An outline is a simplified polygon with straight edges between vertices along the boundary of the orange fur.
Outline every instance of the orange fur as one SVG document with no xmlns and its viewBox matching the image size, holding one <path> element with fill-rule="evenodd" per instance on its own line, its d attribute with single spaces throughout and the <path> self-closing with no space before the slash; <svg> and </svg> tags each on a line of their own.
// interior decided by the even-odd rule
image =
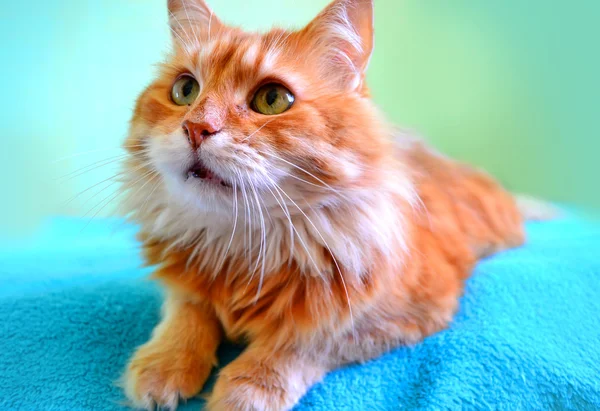
<svg viewBox="0 0 600 411">
<path fill-rule="evenodd" d="M 372 5 L 370 1 L 336 0 L 304 29 L 293 33 L 277 29 L 265 34 L 248 33 L 223 25 L 201 0 L 171 0 L 169 5 L 176 49 L 157 79 L 139 98 L 126 145 L 131 154 L 126 164 L 126 210 L 143 227 L 140 235 L 148 264 L 157 266 L 154 276 L 170 291 L 163 318 L 150 341 L 136 352 L 125 375 L 126 393 L 136 406 L 150 408 L 155 404 L 174 408 L 179 398 L 187 398 L 198 393 L 215 361 L 215 351 L 222 336 L 250 344 L 243 355 L 222 370 L 207 406 L 212 410 L 289 410 L 309 388 L 327 372 L 343 364 L 369 359 L 401 344 L 413 344 L 449 325 L 464 283 L 478 259 L 500 250 L 520 245 L 524 240 L 521 217 L 512 196 L 486 175 L 434 153 L 419 142 L 393 132 L 380 117 L 370 98 L 363 78 L 372 49 Z M 270 118 L 253 112 L 248 104 L 256 88 L 268 82 L 279 82 L 296 94 L 291 110 Z M 193 155 L 180 128 L 183 121 L 201 121 L 208 116 L 221 129 Z M 184 72 L 197 78 L 202 91 L 191 106 L 176 106 L 168 97 L 174 80 Z M 234 188 L 226 189 L 184 178 L 195 156 Z"/>
</svg>

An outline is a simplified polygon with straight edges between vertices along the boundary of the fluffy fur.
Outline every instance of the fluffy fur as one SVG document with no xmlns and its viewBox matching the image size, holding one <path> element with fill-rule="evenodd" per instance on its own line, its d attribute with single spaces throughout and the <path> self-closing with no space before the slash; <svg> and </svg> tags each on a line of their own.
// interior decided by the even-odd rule
<svg viewBox="0 0 600 411">
<path fill-rule="evenodd" d="M 373 45 L 373 6 L 371 0 L 336 0 L 300 31 L 272 30 L 264 34 L 246 32 L 224 25 L 201 0 L 169 0 L 174 49 L 155 80 L 139 97 L 125 148 L 131 153 L 126 163 L 125 211 L 142 226 L 141 238 L 148 263 L 157 267 L 154 275 L 168 289 L 163 318 L 149 342 L 137 350 L 124 376 L 126 393 L 136 407 L 151 409 L 156 405 L 175 408 L 179 399 L 198 394 L 215 362 L 215 350 L 223 337 L 249 342 L 245 353 L 221 371 L 207 406 L 212 410 L 290 410 L 304 393 L 327 372 L 346 363 L 366 360 L 400 344 L 412 344 L 449 325 L 465 280 L 479 257 L 523 243 L 522 221 L 514 199 L 488 176 L 433 152 L 420 141 L 389 128 L 370 99 L 364 80 Z M 252 111 L 249 103 L 257 88 L 268 81 L 283 84 L 296 95 L 291 110 L 269 117 Z M 171 86 L 183 72 L 191 75 L 199 82 L 201 92 L 191 106 L 176 106 L 170 99 Z M 197 151 L 191 147 L 181 125 L 185 120 L 197 123 L 209 120 L 219 131 L 205 140 Z M 230 187 L 224 187 L 186 176 L 189 169 L 198 161 Z"/>
</svg>

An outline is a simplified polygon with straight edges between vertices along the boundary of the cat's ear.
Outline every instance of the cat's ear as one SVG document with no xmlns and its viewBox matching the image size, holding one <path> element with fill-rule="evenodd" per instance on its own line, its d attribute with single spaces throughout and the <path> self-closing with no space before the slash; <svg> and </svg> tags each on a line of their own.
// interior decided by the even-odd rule
<svg viewBox="0 0 600 411">
<path fill-rule="evenodd" d="M 184 46 L 193 46 L 196 42 L 210 40 L 212 34 L 213 38 L 215 33 L 219 31 L 222 25 L 221 21 L 216 17 L 208 5 L 202 0 L 168 0 L 169 23 L 175 43 Z"/>
<path fill-rule="evenodd" d="M 342 88 L 353 90 L 360 88 L 373 51 L 374 37 L 373 0 L 335 0 L 324 9 L 303 31 L 304 37 L 311 45 L 311 51 L 318 54 L 320 70 L 326 75 L 335 79 Z"/>
</svg>

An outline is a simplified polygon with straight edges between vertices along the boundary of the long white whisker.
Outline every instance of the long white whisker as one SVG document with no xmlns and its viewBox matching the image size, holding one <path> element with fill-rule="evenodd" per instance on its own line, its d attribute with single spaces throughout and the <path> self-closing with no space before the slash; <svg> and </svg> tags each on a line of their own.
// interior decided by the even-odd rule
<svg viewBox="0 0 600 411">
<path fill-rule="evenodd" d="M 90 201 L 95 198 L 100 194 L 112 186 L 112 184 L 109 184 L 109 185 L 103 188 L 97 192 L 95 193 L 81 204 L 80 207 L 82 207 Z M 140 181 L 141 181 L 141 179 L 151 174 L 151 172 L 147 172 L 135 182 Z M 112 178 L 117 178 L 120 176 L 127 174 L 126 172 L 122 172 L 117 174 Z M 142 165 L 137 168 L 130 172 L 134 172 L 146 166 L 147 165 Z M 99 205 L 97 205 L 90 210 L 84 216 L 86 215 Z M 106 197 L 99 203 L 101 203 L 108 197 Z M 120 181 L 115 181 L 116 184 Z"/>
<path fill-rule="evenodd" d="M 265 254 L 266 240 L 266 230 L 263 212 L 261 207 L 259 198 L 257 194 L 256 189 L 250 178 L 250 176 L 248 175 L 252 192 L 256 200 L 256 205 L 258 209 L 260 218 L 261 226 L 261 230 L 260 245 L 257 257 L 256 265 L 253 271 L 253 275 L 256 270 L 261 259 L 261 253 L 262 255 L 262 267 L 257 294 L 255 298 L 255 304 L 258 299 L 260 292 L 262 288 L 262 284 L 264 276 L 265 260 L 266 252 Z"/>
<path fill-rule="evenodd" d="M 330 189 L 335 192 L 339 193 L 339 191 L 335 189 L 318 177 L 301 167 L 289 161 L 277 156 L 274 154 L 265 151 L 261 154 L 265 154 L 273 157 L 307 174 L 315 179 L 326 187 Z"/>
<path fill-rule="evenodd" d="M 340 191 L 333 188 L 329 186 L 325 186 L 313 183 L 303 179 L 295 175 L 272 165 L 270 167 L 275 170 L 287 176 L 306 184 L 320 189 L 325 189 L 339 195 L 341 198 L 348 199 L 348 196 L 343 193 Z"/>
<path fill-rule="evenodd" d="M 124 171 L 117 173 L 112 176 L 89 187 L 78 193 L 71 198 L 62 205 L 64 207 L 86 192 L 101 184 L 105 182 L 113 179 L 117 179 L 121 176 L 129 174 L 149 165 L 149 161 L 148 163 L 143 163 L 133 170 L 129 171 Z M 120 181 L 116 180 L 103 189 L 96 193 L 82 204 L 82 206 L 112 185 L 117 183 Z"/>
<path fill-rule="evenodd" d="M 233 181 L 233 185 L 234 209 L 234 214 L 235 218 L 231 235 L 227 246 L 224 254 L 221 261 L 217 267 L 220 270 L 225 262 L 234 238 L 237 226 L 238 217 L 238 213 L 237 190 L 237 185 L 235 181 Z"/>
<path fill-rule="evenodd" d="M 263 240 L 264 244 L 263 249 L 263 255 L 262 260 L 261 275 L 258 289 L 256 299 L 258 299 L 262 288 L 265 272 L 267 248 L 267 232 L 264 228 L 265 224 L 263 218 Z M 269 219 L 272 225 L 270 213 L 262 201 L 259 200 L 266 212 Z"/>
<path fill-rule="evenodd" d="M 245 139 L 240 140 L 240 142 L 244 142 L 248 140 L 249 139 L 263 128 L 270 123 L 276 119 L 274 118 L 267 121 L 253 132 L 249 135 L 244 138 Z"/>
<path fill-rule="evenodd" d="M 280 187 L 281 191 L 285 195 L 307 220 L 315 230 L 321 239 L 328 250 L 335 264 L 339 274 L 344 288 L 348 304 L 353 336 L 354 339 L 356 339 L 353 314 L 348 290 L 342 273 L 336 258 L 328 244 L 322 235 L 320 231 L 312 221 L 306 214 L 286 192 Z"/>
<path fill-rule="evenodd" d="M 246 287 L 246 289 L 251 282 L 258 266 L 261 251 L 262 241 L 259 244 L 259 249 L 258 251 L 256 264 L 253 270 L 251 270 L 251 274 L 248 280 Z M 255 212 L 257 207 L 251 194 L 252 194 L 251 190 L 253 189 L 252 182 L 248 175 L 248 181 L 250 188 L 248 195 L 254 213 L 253 216 L 259 214 Z M 250 256 L 248 269 L 250 270 L 252 261 L 253 254 L 253 248 Z M 252 230 L 250 239 L 252 240 L 254 233 Z"/>
<path fill-rule="evenodd" d="M 244 254 L 250 261 L 251 259 L 251 237 L 250 239 L 251 224 L 250 217 L 251 219 L 250 210 L 250 206 L 249 204 L 245 186 L 243 179 L 240 179 L 242 197 L 244 204 L 244 249 L 245 247 Z M 248 269 L 250 266 L 249 262 Z"/>
<path fill-rule="evenodd" d="M 120 195 L 123 193 L 118 191 L 112 195 L 107 196 L 104 200 L 96 206 L 93 208 L 95 208 L 103 204 L 93 215 L 88 221 L 85 225 L 80 232 L 80 235 L 82 231 L 83 232 L 96 216 L 115 199 Z"/>
<path fill-rule="evenodd" d="M 157 174 L 151 178 L 154 179 L 154 177 L 158 177 L 158 179 L 154 186 L 148 195 L 146 199 L 142 205 L 139 209 L 139 213 L 142 214 L 142 212 L 147 204 L 148 204 L 149 200 L 152 196 L 156 190 L 160 185 L 161 182 L 160 175 Z"/>
<path fill-rule="evenodd" d="M 97 183 L 96 183 L 89 187 L 79 192 L 69 199 L 63 204 L 60 206 L 65 207 L 68 205 L 73 201 L 88 191 L 99 185 L 111 180 L 113 180 L 123 173 L 119 173 L 117 174 L 112 176 Z M 108 187 L 109 187 L 113 184 L 117 183 L 117 181 L 113 181 Z"/>
<path fill-rule="evenodd" d="M 72 154 L 68 156 L 62 157 L 52 161 L 50 164 L 53 165 L 60 162 L 84 155 L 95 153 L 108 151 L 113 150 L 120 150 L 128 148 L 133 148 L 144 147 L 146 146 L 141 144 L 139 145 L 125 146 L 105 148 L 86 151 Z"/>
<path fill-rule="evenodd" d="M 112 195 L 110 194 L 107 196 L 99 203 L 83 215 L 83 217 L 87 216 L 88 214 L 101 205 L 100 209 L 90 218 L 86 224 L 82 229 L 80 233 L 84 231 L 85 229 L 98 214 L 116 198 L 121 195 L 125 193 L 122 191 L 118 191 Z M 150 170 L 138 178 L 133 184 L 138 182 L 145 178 L 152 173 L 156 173 L 152 170 Z"/>
<path fill-rule="evenodd" d="M 142 205 L 137 211 L 140 215 L 148 202 L 148 201 L 160 185 L 161 181 L 159 173 L 151 177 L 152 181 L 155 177 L 158 177 L 158 179 L 150 193 L 148 195 L 145 201 Z M 121 224 L 117 227 L 116 227 L 115 231 L 124 225 L 127 221 L 128 220 L 125 220 L 121 222 Z"/>
<path fill-rule="evenodd" d="M 266 185 L 266 187 L 274 198 L 277 203 L 286 217 L 289 223 L 290 235 L 290 253 L 288 259 L 288 264 L 291 264 L 294 247 L 294 228 L 291 216 L 283 198 L 279 192 L 277 193 L 281 199 L 281 203 L 275 194 L 271 189 L 269 185 Z"/>
<path fill-rule="evenodd" d="M 88 172 L 96 169 L 119 161 L 127 157 L 129 154 L 119 154 L 121 155 L 114 156 L 107 159 L 100 160 L 59 177 L 55 179 L 56 181 L 64 179 L 67 179 L 66 182 L 72 179 Z"/>
<path fill-rule="evenodd" d="M 138 193 L 143 190 L 144 187 L 149 183 L 154 180 L 154 177 L 158 175 L 154 170 L 150 170 L 145 173 L 143 178 L 145 178 L 151 175 L 152 175 L 152 178 L 150 178 L 146 181 L 139 187 L 137 189 L 131 196 L 134 197 Z M 137 181 L 136 179 L 136 183 L 142 180 L 138 179 Z M 137 210 L 141 211 L 141 208 Z"/>
<path fill-rule="evenodd" d="M 309 259 L 313 264 L 316 270 L 317 270 L 318 272 L 319 268 L 317 264 L 302 237 L 293 224 L 292 223 L 292 227 L 294 232 L 297 236 L 299 240 L 301 245 L 304 249 Z M 278 192 L 282 191 L 281 187 L 280 187 L 271 179 L 267 176 L 265 176 L 266 178 L 270 180 L 271 184 L 273 184 L 273 188 Z"/>
</svg>

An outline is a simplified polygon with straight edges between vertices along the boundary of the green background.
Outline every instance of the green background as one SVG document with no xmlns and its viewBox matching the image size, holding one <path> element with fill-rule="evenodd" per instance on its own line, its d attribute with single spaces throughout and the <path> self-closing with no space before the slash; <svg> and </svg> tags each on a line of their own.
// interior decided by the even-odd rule
<svg viewBox="0 0 600 411">
<path fill-rule="evenodd" d="M 368 73 L 375 100 L 394 123 L 419 133 L 448 155 L 484 167 L 512 190 L 531 193 L 552 200 L 600 209 L 599 121 L 600 71 L 600 1 L 488 0 L 376 0 L 376 50 Z M 32 0 L 4 2 L 0 8 L 0 50 L 2 61 L 0 68 L 0 138 L 1 228 L 32 229 L 48 214 L 105 215 L 112 207 L 110 181 L 93 186 L 118 172 L 117 162 L 76 171 L 102 160 L 116 160 L 136 96 L 149 81 L 170 40 L 167 25 L 166 0 Z M 208 0 L 221 20 L 253 29 L 267 29 L 270 25 L 299 26 L 309 21 L 328 1 L 324 0 Z M 90 189 L 69 202 L 76 193 Z"/>
</svg>

